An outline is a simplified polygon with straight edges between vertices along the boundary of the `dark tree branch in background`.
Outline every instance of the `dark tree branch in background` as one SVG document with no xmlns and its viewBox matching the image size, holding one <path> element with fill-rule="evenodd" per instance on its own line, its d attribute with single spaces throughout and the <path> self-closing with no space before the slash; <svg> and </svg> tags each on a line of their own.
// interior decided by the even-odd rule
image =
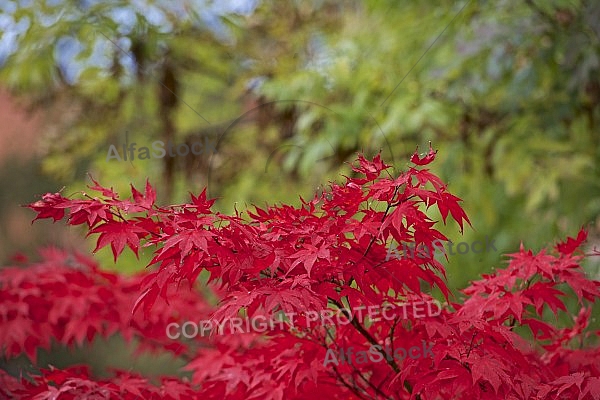
<svg viewBox="0 0 600 400">
<path fill-rule="evenodd" d="M 163 139 L 165 143 L 174 142 L 175 136 L 175 127 L 172 113 L 178 102 L 177 91 L 178 93 L 178 83 L 173 68 L 169 63 L 167 57 L 162 72 L 161 83 L 158 87 L 159 109 L 160 111 L 159 116 L 162 126 Z M 163 157 L 163 172 L 165 192 L 165 201 L 170 202 L 173 197 L 174 189 L 175 167 L 175 158 L 169 156 Z"/>
</svg>

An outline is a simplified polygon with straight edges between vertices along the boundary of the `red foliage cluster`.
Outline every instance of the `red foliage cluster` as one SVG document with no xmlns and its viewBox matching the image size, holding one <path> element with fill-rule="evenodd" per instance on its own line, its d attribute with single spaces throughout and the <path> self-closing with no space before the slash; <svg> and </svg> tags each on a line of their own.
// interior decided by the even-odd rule
<svg viewBox="0 0 600 400">
<path fill-rule="evenodd" d="M 154 256 L 145 275 L 128 278 L 101 271 L 87 258 L 49 253 L 43 262 L 27 269 L 0 269 L 0 329 L 4 354 L 9 357 L 24 352 L 34 360 L 36 347 L 47 348 L 52 340 L 68 346 L 117 332 L 128 338 L 135 337 L 150 348 L 170 351 L 188 360 L 187 370 L 194 372 L 191 383 L 167 378 L 158 387 L 135 375 L 120 373 L 111 381 L 96 381 L 83 370 L 45 370 L 30 382 L 1 374 L 5 396 L 66 399 L 88 396 L 106 398 L 300 399 L 304 398 L 361 399 L 600 399 L 600 361 L 598 348 L 582 348 L 599 334 L 588 329 L 592 304 L 600 295 L 600 282 L 587 279 L 579 263 L 582 258 L 579 248 L 586 239 L 586 231 L 554 247 L 553 253 L 524 251 L 512 254 L 508 267 L 471 284 L 463 293 L 468 297 L 462 304 L 451 299 L 443 265 L 432 256 L 386 260 L 387 248 L 395 242 L 430 248 L 435 240 L 448 241 L 424 212 L 431 206 L 437 207 L 445 223 L 449 215 L 462 227 L 470 222 L 456 198 L 439 178 L 423 167 L 436 159 L 432 149 L 423 158 L 413 154 L 411 167 L 397 177 L 386 175 L 388 168 L 377 155 L 371 162 L 360 155 L 344 185 L 332 183 L 330 190 L 297 207 L 281 205 L 230 216 L 213 212 L 204 191 L 186 204 L 163 207 L 156 206 L 154 189 L 148 183 L 143 194 L 132 187 L 132 198 L 124 200 L 96 182 L 91 188 L 102 196 L 71 200 L 56 192 L 29 206 L 42 218 L 62 219 L 66 213 L 70 225 L 87 225 L 90 234 L 98 234 L 97 249 L 110 245 L 116 260 L 127 245 L 136 255 L 140 246 L 154 247 Z M 240 315 L 306 314 L 328 308 L 345 312 L 351 323 L 332 326 L 299 324 L 267 332 L 197 337 L 184 341 L 168 340 L 165 329 L 169 323 L 213 319 L 217 324 Z M 323 365 L 328 350 L 351 348 L 366 350 L 375 345 L 407 348 L 424 342 L 433 344 L 434 357 L 391 359 L 376 363 Z M 355 309 L 409 301 L 430 301 L 434 287 L 445 297 L 446 307 L 439 316 L 359 319 Z M 569 316 L 564 301 L 571 292 L 578 300 L 580 312 L 567 327 L 549 324 L 544 312 Z M 209 286 L 220 296 L 220 303 L 212 310 L 194 286 L 203 269 L 210 273 Z"/>
<path fill-rule="evenodd" d="M 35 364 L 37 348 L 49 349 L 52 341 L 66 346 L 81 345 L 97 336 L 106 338 L 118 332 L 126 340 L 139 339 L 143 348 L 154 350 L 169 350 L 178 355 L 186 350 L 186 344 L 174 342 L 165 336 L 165 330 L 168 323 L 182 318 L 191 319 L 209 315 L 211 308 L 197 292 L 182 291 L 168 303 L 158 303 L 151 318 L 145 318 L 141 315 L 132 315 L 131 310 L 139 294 L 139 286 L 143 276 L 128 277 L 100 270 L 94 261 L 79 254 L 71 254 L 53 249 L 41 250 L 42 261 L 26 268 L 14 267 L 0 269 L 0 313 L 2 324 L 0 338 L 5 356 L 10 357 L 25 353 Z"/>
<path fill-rule="evenodd" d="M 196 393 L 189 384 L 175 378 L 163 378 L 160 387 L 149 384 L 148 380 L 125 372 L 118 372 L 112 380 L 95 380 L 90 377 L 89 370 L 82 366 L 61 370 L 54 369 L 42 370 L 42 376 L 34 376 L 33 382 L 25 381 L 19 382 L 0 370 L 0 395 L 4 395 L 8 398 L 17 398 L 47 400 L 54 399 L 122 399 L 133 400 L 137 399 L 166 400 L 193 399 Z"/>
</svg>

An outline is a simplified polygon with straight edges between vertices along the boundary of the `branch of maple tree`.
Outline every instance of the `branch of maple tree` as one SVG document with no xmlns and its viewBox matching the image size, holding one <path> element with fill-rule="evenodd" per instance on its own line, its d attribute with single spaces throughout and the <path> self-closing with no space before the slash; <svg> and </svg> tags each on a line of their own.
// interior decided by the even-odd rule
<svg viewBox="0 0 600 400">
<path fill-rule="evenodd" d="M 392 241 L 431 248 L 433 241 L 447 239 L 424 212 L 436 205 L 445 224 L 449 215 L 463 231 L 464 223 L 471 224 L 459 201 L 439 178 L 423 167 L 435 160 L 436 152 L 430 147 L 428 154 L 411 156 L 412 166 L 394 178 L 378 155 L 369 161 L 359 154 L 351 177 L 296 207 L 284 205 L 227 215 L 211 211 L 215 199 L 207 199 L 205 190 L 185 204 L 157 207 L 155 189 L 147 182 L 143 193 L 132 187 L 132 198 L 126 199 L 92 179 L 95 197 L 84 193 L 82 200 L 49 193 L 29 206 L 39 218 L 66 219 L 69 225 L 87 225 L 89 235 L 98 234 L 95 252 L 109 246 L 116 261 L 127 246 L 137 255 L 140 247 L 153 247 L 153 257 L 144 272 L 131 278 L 103 271 L 91 260 L 77 254 L 76 270 L 64 260 L 72 256 L 47 250 L 42 261 L 27 268 L 0 269 L 0 329 L 4 355 L 11 358 L 24 352 L 34 362 L 38 348 L 48 348 L 53 341 L 69 347 L 118 333 L 127 339 L 136 338 L 144 349 L 167 351 L 187 360 L 186 370 L 193 372 L 191 382 L 166 381 L 158 388 L 125 373 L 111 382 L 128 382 L 122 391 L 104 381 L 93 381 L 87 372 L 45 370 L 30 383 L 0 374 L 11 394 L 56 393 L 82 395 L 106 386 L 114 398 L 161 398 L 168 385 L 178 385 L 172 398 L 191 399 L 199 393 L 208 399 L 287 398 L 377 398 L 430 400 L 438 398 L 483 399 L 600 399 L 599 349 L 587 347 L 599 333 L 589 329 L 591 307 L 600 295 L 600 282 L 587 278 L 579 264 L 587 231 L 554 246 L 553 253 L 527 251 L 522 247 L 510 256 L 509 266 L 472 283 L 462 291 L 468 297 L 461 304 L 451 300 L 443 265 L 432 256 L 386 259 Z M 200 336 L 184 341 L 169 340 L 164 333 L 168 323 L 209 319 L 218 323 L 244 316 L 318 312 L 335 306 L 351 323 L 343 326 L 310 326 L 302 318 L 283 329 L 260 333 Z M 384 343 L 405 347 L 424 341 L 433 343 L 433 358 L 394 360 L 379 351 L 387 363 L 324 366 L 325 352 L 347 345 L 363 348 Z M 355 309 L 395 302 L 427 301 L 433 298 L 421 288 L 439 288 L 448 305 L 439 316 L 362 322 Z M 543 312 L 569 313 L 564 300 L 569 290 L 582 308 L 568 327 L 553 326 L 543 318 Z M 207 287 L 221 300 L 214 308 L 197 291 L 200 272 L 208 271 Z M 527 340 L 516 333 L 516 327 L 528 329 L 533 340 Z M 575 341 L 580 349 L 568 348 Z M 383 212 L 375 206 L 385 204 Z"/>
</svg>

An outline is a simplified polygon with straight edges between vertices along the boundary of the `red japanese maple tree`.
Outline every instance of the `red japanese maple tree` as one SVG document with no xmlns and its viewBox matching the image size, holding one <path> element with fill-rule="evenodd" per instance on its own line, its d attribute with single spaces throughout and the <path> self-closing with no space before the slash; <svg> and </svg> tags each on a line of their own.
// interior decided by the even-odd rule
<svg viewBox="0 0 600 400">
<path fill-rule="evenodd" d="M 9 267 L 0 270 L 0 340 L 5 358 L 24 353 L 35 363 L 38 348 L 48 348 L 52 342 L 73 346 L 118 333 L 128 340 L 136 338 L 144 349 L 170 352 L 189 361 L 185 369 L 193 372 L 191 381 L 169 377 L 156 385 L 133 373 L 117 371 L 112 379 L 95 379 L 85 367 L 42 369 L 40 375 L 16 378 L 0 370 L 0 395 L 9 398 L 61 399 L 91 398 L 132 399 L 425 399 L 600 399 L 600 356 L 598 348 L 589 347 L 599 333 L 589 330 L 591 307 L 600 294 L 600 282 L 588 279 L 580 266 L 586 231 L 536 255 L 522 247 L 510 256 L 509 265 L 462 290 L 467 299 L 461 303 L 452 297 L 446 283 L 444 266 L 431 254 L 408 258 L 386 258 L 389 246 L 408 243 L 414 248 L 448 240 L 424 212 L 431 206 L 437 207 L 445 224 L 449 214 L 460 227 L 470 223 L 459 201 L 439 178 L 424 168 L 436 158 L 432 148 L 426 156 L 413 155 L 409 169 L 394 177 L 379 156 L 370 161 L 359 155 L 350 178 L 297 207 L 282 205 L 228 215 L 213 212 L 205 190 L 186 204 L 162 207 L 155 204 L 155 192 L 148 182 L 143 193 L 132 187 L 132 198 L 124 199 L 95 181 L 90 189 L 100 194 L 73 199 L 50 193 L 29 206 L 41 218 L 64 219 L 71 225 L 87 225 L 90 234 L 99 234 L 96 250 L 110 245 L 116 261 L 127 245 L 137 256 L 140 245 L 155 251 L 146 273 L 131 277 L 103 271 L 89 257 L 45 249 L 42 261 L 27 268 Z M 288 319 L 264 332 L 198 335 L 183 340 L 169 338 L 169 324 L 206 320 L 216 326 L 234 318 L 259 316 L 274 318 L 296 314 L 294 322 Z M 432 301 L 435 292 L 445 298 L 442 312 L 418 317 L 411 312 L 388 319 L 359 315 L 360 310 L 401 302 L 412 307 Z M 379 350 L 381 362 L 325 362 L 332 349 L 338 354 L 352 347 L 355 352 Z M 405 358 L 399 361 L 382 350 L 414 347 L 430 343 L 433 357 Z M 548 314 L 569 315 L 564 301 L 569 294 L 578 299 L 580 310 L 569 326 L 549 323 Z M 221 298 L 213 308 L 197 288 L 201 271 L 209 272 L 208 286 Z M 343 315 L 347 323 L 311 324 L 308 315 L 322 315 L 323 309 Z"/>
</svg>

